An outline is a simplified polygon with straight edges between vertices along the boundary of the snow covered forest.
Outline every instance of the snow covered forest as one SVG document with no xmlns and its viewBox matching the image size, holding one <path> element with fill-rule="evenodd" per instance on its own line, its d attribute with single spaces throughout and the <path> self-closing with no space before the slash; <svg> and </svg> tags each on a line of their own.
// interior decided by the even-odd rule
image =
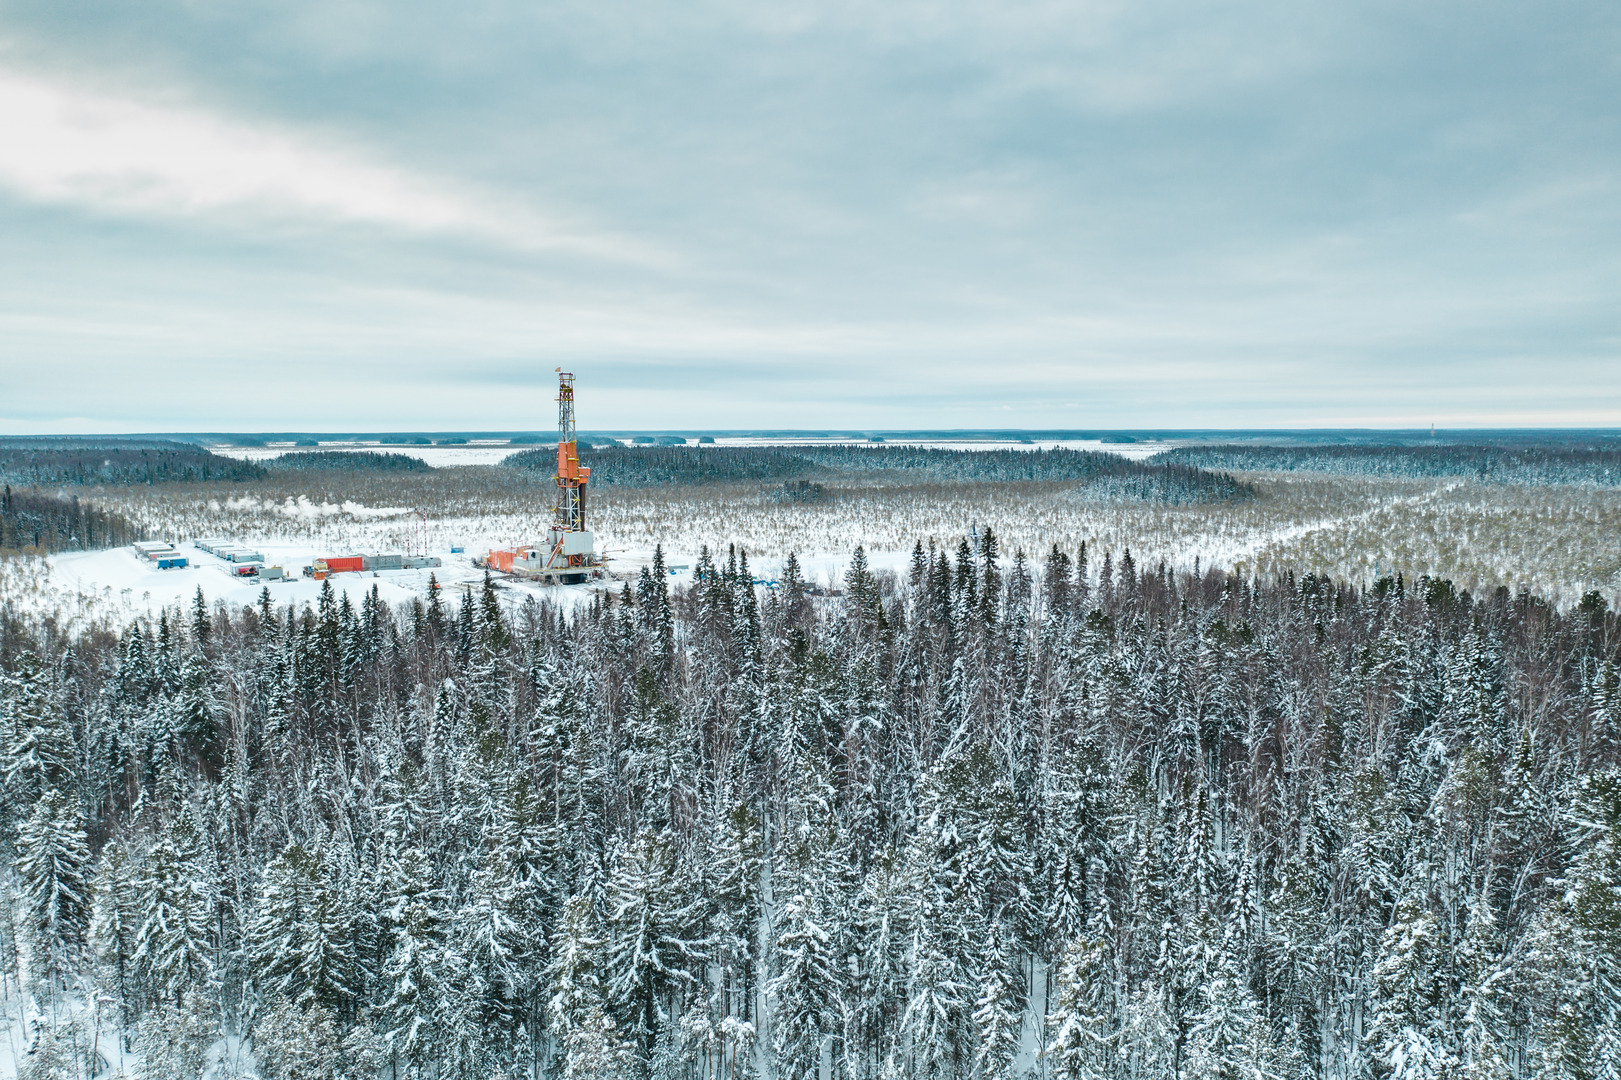
<svg viewBox="0 0 1621 1080">
<path fill-rule="evenodd" d="M 568 612 L 532 600 L 510 617 L 491 589 L 396 609 L 324 598 L 314 609 L 171 610 L 155 621 L 65 634 L 49 616 L 7 612 L 0 624 L 4 956 L 9 1054 L 28 1077 L 195 1076 L 855 1080 L 1616 1078 L 1621 1049 L 1621 624 L 1596 592 L 1563 614 L 1528 592 L 1470 594 L 1445 580 L 1389 578 L 1359 587 L 1313 575 L 1258 578 L 1140 564 L 1125 550 L 1052 549 L 1034 561 L 980 530 L 959 545 L 916 547 L 908 573 L 874 575 L 858 552 L 838 589 L 808 588 L 789 565 L 777 590 L 757 590 L 743 551 L 706 555 L 692 588 L 671 594 L 662 567 Z"/>
<path fill-rule="evenodd" d="M 656 446 L 639 473 L 657 474 L 649 487 L 605 485 L 591 495 L 589 513 L 601 547 L 647 554 L 659 543 L 679 562 L 689 562 L 703 543 L 718 550 L 735 541 L 772 568 L 789 553 L 844 559 L 858 543 L 893 566 L 918 537 L 954 537 L 975 523 L 990 526 L 1011 548 L 1075 550 L 1087 540 L 1186 572 L 1197 563 L 1255 577 L 1316 573 L 1363 587 L 1392 572 L 1443 577 L 1480 595 L 1502 587 L 1533 592 L 1568 612 L 1591 590 L 1621 604 L 1621 486 L 1591 484 L 1572 477 L 1560 483 L 1503 482 L 1459 466 L 1457 475 L 1397 476 L 1406 447 L 1387 447 L 1391 468 L 1360 472 L 1289 469 L 1242 473 L 1193 486 L 1209 496 L 1236 482 L 1235 497 L 1182 498 L 1159 466 L 1121 475 L 991 481 L 942 475 L 925 454 L 917 466 L 884 471 L 791 463 L 792 476 L 736 480 L 736 472 L 779 459 L 733 454 L 731 481 L 663 468 Z M 527 543 L 550 525 L 553 482 L 542 470 L 495 465 L 418 469 L 390 468 L 377 454 L 349 453 L 350 470 L 262 464 L 251 478 L 45 486 L 28 494 L 64 502 L 73 494 L 145 536 L 179 540 L 220 534 L 252 537 L 255 543 L 310 543 L 329 550 L 396 550 L 412 543 L 422 507 L 432 548 Z M 74 591 L 42 565 L 10 576 L 0 561 L 0 600 L 34 608 L 87 608 L 96 620 L 115 614 L 105 597 L 55 595 Z M 801 480 L 813 485 L 806 493 L 785 490 Z M 303 452 L 301 457 L 330 462 L 325 452 Z"/>
<path fill-rule="evenodd" d="M 1449 444 L 1414 446 L 1370 445 L 1270 446 L 1224 445 L 1200 445 L 1179 447 L 1156 456 L 1156 460 L 1198 467 L 1254 471 L 1304 471 L 1404 477 L 1460 477 L 1492 482 L 1535 485 L 1572 484 L 1615 487 L 1621 484 L 1621 452 L 1610 439 L 1586 446 L 1545 445 L 1542 441 L 1525 444 Z"/>
<path fill-rule="evenodd" d="M 74 496 L 64 497 L 40 494 L 33 491 L 14 491 L 8 483 L 0 487 L 0 552 L 22 551 L 45 552 L 80 547 L 106 547 L 127 544 L 144 538 L 144 533 L 119 513 L 104 510 Z"/>
<path fill-rule="evenodd" d="M 1255 494 L 1252 488 L 1228 474 L 1180 464 L 1148 465 L 1109 453 L 1068 449 L 956 449 L 836 444 L 771 447 L 599 447 L 589 449 L 581 461 L 592 469 L 593 485 L 639 489 L 794 479 L 809 476 L 909 484 L 1017 483 L 1036 481 L 1080 482 L 1079 490 L 1096 497 L 1178 504 L 1240 499 Z M 503 466 L 551 474 L 556 464 L 556 451 L 539 449 L 517 453 L 502 462 Z"/>
</svg>

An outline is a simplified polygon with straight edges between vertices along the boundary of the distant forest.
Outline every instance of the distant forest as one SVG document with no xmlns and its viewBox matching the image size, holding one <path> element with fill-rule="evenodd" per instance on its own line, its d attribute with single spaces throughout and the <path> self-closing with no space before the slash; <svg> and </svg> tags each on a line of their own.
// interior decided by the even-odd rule
<svg viewBox="0 0 1621 1080">
<path fill-rule="evenodd" d="M 1529 594 L 1469 595 L 1440 580 L 1384 579 L 1368 590 L 1313 576 L 1265 581 L 1136 565 L 1129 552 L 1051 551 L 1039 566 L 982 531 L 952 550 L 918 547 L 905 574 L 872 574 L 859 551 L 834 595 L 812 596 L 790 560 L 775 590 L 758 590 L 743 552 L 701 557 L 692 589 L 674 593 L 658 561 L 635 582 L 566 611 L 533 602 L 508 614 L 491 584 L 442 606 L 439 593 L 400 609 L 323 594 L 314 606 L 192 610 L 69 639 L 53 625 L 0 616 L 0 844 L 12 886 L 0 891 L 18 946 L 6 961 L 35 999 L 26 1040 L 36 1076 L 124 1030 L 157 1076 L 198 1076 L 221 1032 L 247 1035 L 261 1077 L 620 1080 L 1217 1080 L 1609 1080 L 1621 1056 L 1621 626 L 1596 594 L 1565 616 Z"/>
<path fill-rule="evenodd" d="M 6 485 L 0 496 L 0 553 L 33 552 L 43 553 L 64 550 L 102 548 L 129 544 L 145 537 L 135 525 L 116 513 L 98 508 L 77 498 L 17 491 Z"/>
<path fill-rule="evenodd" d="M 265 470 L 254 464 L 216 455 L 203 448 L 181 443 L 156 442 L 133 444 L 110 441 L 103 444 L 83 443 L 37 444 L 17 440 L 0 443 L 0 482 L 37 487 L 154 484 L 181 481 L 243 481 L 263 478 Z"/>
<path fill-rule="evenodd" d="M 269 459 L 262 464 L 266 471 L 346 471 L 395 473 L 406 472 L 432 472 L 433 468 L 421 459 L 408 454 L 367 451 L 309 451 L 288 453 Z"/>
<path fill-rule="evenodd" d="M 582 462 L 592 468 L 591 483 L 604 487 L 647 488 L 667 486 L 781 481 L 809 478 L 859 477 L 884 474 L 917 483 L 1073 481 L 1096 486 L 1100 495 L 1168 502 L 1188 502 L 1246 497 L 1254 490 L 1226 474 L 1178 464 L 1149 465 L 1112 454 L 1064 449 L 1040 450 L 967 450 L 851 445 L 764 447 L 603 447 L 582 452 Z M 526 451 L 507 458 L 505 464 L 513 468 L 549 471 L 555 467 L 555 450 Z"/>
<path fill-rule="evenodd" d="M 1152 460 L 1207 469 L 1250 471 L 1302 471 L 1394 477 L 1464 477 L 1492 483 L 1621 485 L 1621 448 L 1564 448 L 1445 444 L 1432 446 L 1388 446 L 1352 445 L 1296 447 L 1232 445 L 1184 446 L 1159 454 Z"/>
</svg>

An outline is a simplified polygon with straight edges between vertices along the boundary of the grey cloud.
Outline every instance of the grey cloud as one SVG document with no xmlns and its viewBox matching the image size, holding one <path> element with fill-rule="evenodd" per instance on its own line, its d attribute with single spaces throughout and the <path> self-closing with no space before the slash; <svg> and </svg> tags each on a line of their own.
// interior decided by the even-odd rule
<svg viewBox="0 0 1621 1080">
<path fill-rule="evenodd" d="M 0 5 L 10 33 L 0 65 L 137 99 L 320 136 L 381 163 L 661 253 L 641 262 L 506 246 L 499 236 L 401 236 L 387 227 L 167 221 L 0 198 L 0 364 L 13 391 L 0 417 L 92 416 L 84 390 L 25 374 L 25 367 L 69 362 L 95 374 L 132 373 L 131 390 L 97 406 L 110 420 L 161 412 L 179 426 L 214 427 L 274 414 L 270 406 L 143 390 L 142 372 L 235 359 L 350 380 L 335 401 L 284 400 L 282 427 L 407 415 L 428 387 L 457 427 L 477 422 L 505 364 L 593 366 L 626 426 L 656 426 L 667 402 L 710 411 L 706 425 L 749 424 L 765 408 L 777 424 L 969 425 L 982 401 L 1022 412 L 1032 425 L 1251 425 L 1347 418 L 1413 423 L 1439 407 L 1488 418 L 1621 422 L 1618 186 L 1621 11 L 1606 4 L 730 4 L 296 4 L 274 7 L 157 4 Z"/>
</svg>

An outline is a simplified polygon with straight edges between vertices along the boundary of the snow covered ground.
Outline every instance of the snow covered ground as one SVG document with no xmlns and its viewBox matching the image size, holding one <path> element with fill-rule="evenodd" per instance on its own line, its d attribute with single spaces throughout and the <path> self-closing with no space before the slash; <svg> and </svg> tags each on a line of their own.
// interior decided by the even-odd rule
<svg viewBox="0 0 1621 1080">
<path fill-rule="evenodd" d="M 277 606 L 313 604 L 319 597 L 323 583 L 301 576 L 301 569 L 319 556 L 351 553 L 283 543 L 257 543 L 249 536 L 240 539 L 264 553 L 269 565 L 281 565 L 294 579 L 284 581 L 263 581 L 233 577 L 228 564 L 188 545 L 184 546 L 192 564 L 182 569 L 156 570 L 127 548 L 57 554 L 46 559 L 31 558 L 0 561 L 0 596 L 43 611 L 56 611 L 76 622 L 104 621 L 125 622 L 138 617 L 153 617 L 162 607 L 189 606 L 200 589 L 210 607 L 219 602 L 231 607 L 255 606 L 266 588 Z M 357 606 L 374 587 L 383 601 L 395 605 L 429 597 L 430 575 L 441 585 L 444 602 L 457 603 L 463 590 L 481 586 L 485 572 L 473 565 L 472 556 L 482 551 L 461 553 L 437 552 L 443 563 L 439 568 L 340 573 L 329 576 L 333 589 Z M 531 597 L 546 597 L 566 605 L 587 600 L 593 592 L 618 586 L 613 579 L 572 586 L 543 586 L 498 575 L 498 594 L 504 603 L 515 608 Z M 629 562 L 624 569 L 639 570 L 639 563 Z"/>
<path fill-rule="evenodd" d="M 1128 443 L 1107 443 L 1100 440 L 1077 439 L 1055 440 L 968 439 L 922 439 L 886 438 L 883 445 L 933 449 L 964 450 L 1018 450 L 1065 449 L 1113 453 L 1132 460 L 1143 460 L 1184 443 L 1164 441 Z M 846 438 L 784 437 L 716 437 L 715 446 L 780 446 L 849 445 L 860 441 Z"/>
<path fill-rule="evenodd" d="M 1366 585 L 1383 572 L 1448 576 L 1464 588 L 1527 588 L 1569 608 L 1590 588 L 1621 601 L 1621 490 L 1519 486 L 1432 479 L 1399 480 L 1286 473 L 1250 475 L 1258 497 L 1234 502 L 1173 506 L 1141 502 L 1096 503 L 1066 484 L 1026 484 L 1010 500 L 1008 488 L 990 484 L 864 485 L 859 477 L 832 483 L 826 500 L 808 504 L 775 502 L 770 485 L 746 484 L 652 490 L 605 489 L 594 496 L 589 512 L 598 547 L 617 574 L 635 576 L 661 544 L 671 565 L 694 566 L 702 544 L 722 559 L 729 543 L 746 548 L 756 577 L 775 578 L 787 553 L 796 552 L 808 579 L 830 584 L 840 579 L 856 544 L 863 544 L 873 567 L 904 572 L 912 546 L 919 538 L 954 548 L 962 535 L 987 525 L 999 536 L 1004 556 L 1042 557 L 1054 544 L 1072 553 L 1086 540 L 1096 555 L 1129 547 L 1140 564 L 1231 568 L 1246 573 L 1319 572 Z M 247 485 L 103 489 L 94 497 L 139 523 L 152 537 L 180 542 L 216 534 L 254 547 L 295 575 L 317 556 L 428 549 L 445 563 L 436 574 L 449 593 L 483 579 L 470 557 L 540 536 L 551 520 L 550 489 L 513 470 L 484 467 L 356 479 L 339 474 L 288 474 Z M 191 599 L 200 586 L 210 602 L 253 603 L 262 586 L 232 579 L 218 559 L 192 551 L 197 566 L 158 572 L 121 550 L 54 555 L 50 560 L 0 560 L 0 601 L 79 618 L 125 620 Z M 426 571 L 380 571 L 375 575 L 338 574 L 332 585 L 357 599 L 374 586 L 391 603 L 428 595 Z M 540 587 L 500 578 L 500 596 L 515 605 L 536 594 L 567 602 L 593 587 Z M 303 579 L 268 586 L 277 604 L 313 601 L 320 585 Z"/>
<path fill-rule="evenodd" d="M 299 447 L 290 443 L 274 443 L 262 447 L 210 446 L 213 453 L 237 459 L 259 462 L 287 455 L 314 451 L 375 452 L 408 455 L 437 468 L 498 464 L 512 454 L 544 447 L 548 444 L 514 444 L 492 440 L 445 446 L 394 445 L 368 441 L 326 441 L 315 447 Z M 1039 440 L 1029 441 L 973 439 L 940 439 L 918 440 L 896 438 L 883 445 L 952 450 L 1031 450 L 1059 448 L 1114 453 L 1132 460 L 1141 460 L 1183 444 L 1176 442 L 1106 443 L 1100 440 Z M 863 441 L 846 438 L 805 437 L 717 437 L 713 446 L 786 446 L 847 445 Z M 701 445 L 696 438 L 687 440 L 688 445 Z"/>
<path fill-rule="evenodd" d="M 262 581 L 232 576 L 231 565 L 187 544 L 182 546 L 192 563 L 183 569 L 158 570 L 127 548 L 57 554 L 46 558 L 0 560 L 0 597 L 40 611 L 54 611 L 72 626 L 96 622 L 122 624 L 137 618 L 154 617 L 161 608 L 188 607 L 200 589 L 209 605 L 256 606 L 264 589 L 278 607 L 312 605 L 319 599 L 322 583 L 302 576 L 301 569 L 319 557 L 374 549 L 321 549 L 307 543 L 265 542 L 241 535 L 232 538 L 265 554 L 267 565 L 280 565 L 294 578 L 283 581 Z M 443 564 L 438 568 L 337 573 L 329 577 L 333 589 L 357 606 L 374 587 L 384 602 L 395 605 L 429 597 L 430 575 L 441 587 L 445 603 L 458 604 L 463 590 L 480 588 L 485 574 L 472 560 L 489 549 L 487 545 L 461 552 L 436 551 Z M 532 598 L 571 607 L 604 590 L 618 590 L 653 561 L 653 549 L 619 549 L 611 555 L 606 578 L 578 585 L 541 585 L 496 573 L 497 596 L 512 609 Z M 831 587 L 841 581 L 851 556 L 846 552 L 806 553 L 799 557 L 806 580 Z M 689 585 L 700 554 L 695 547 L 675 547 L 664 553 L 672 585 Z M 873 569 L 905 573 L 909 551 L 875 551 L 870 560 Z M 785 558 L 770 555 L 750 560 L 755 577 L 772 581 L 780 576 Z"/>
<path fill-rule="evenodd" d="M 297 447 L 291 444 L 272 444 L 262 447 L 211 446 L 210 451 L 216 454 L 241 460 L 259 462 L 291 454 L 315 451 L 364 452 L 399 454 L 420 459 L 432 467 L 440 468 L 498 464 L 511 454 L 536 447 L 532 445 L 515 445 L 504 442 L 471 442 L 466 445 L 435 446 L 387 445 L 374 442 L 327 442 L 315 447 Z"/>
</svg>

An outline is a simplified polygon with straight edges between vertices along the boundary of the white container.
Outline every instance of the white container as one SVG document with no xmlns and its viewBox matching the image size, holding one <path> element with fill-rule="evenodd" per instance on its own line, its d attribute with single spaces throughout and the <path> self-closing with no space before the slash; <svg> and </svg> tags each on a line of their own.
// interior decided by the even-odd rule
<svg viewBox="0 0 1621 1080">
<path fill-rule="evenodd" d="M 589 531 L 553 533 L 554 537 L 560 538 L 561 542 L 560 554 L 565 556 L 584 555 L 592 554 L 594 547 L 593 534 Z"/>
</svg>

